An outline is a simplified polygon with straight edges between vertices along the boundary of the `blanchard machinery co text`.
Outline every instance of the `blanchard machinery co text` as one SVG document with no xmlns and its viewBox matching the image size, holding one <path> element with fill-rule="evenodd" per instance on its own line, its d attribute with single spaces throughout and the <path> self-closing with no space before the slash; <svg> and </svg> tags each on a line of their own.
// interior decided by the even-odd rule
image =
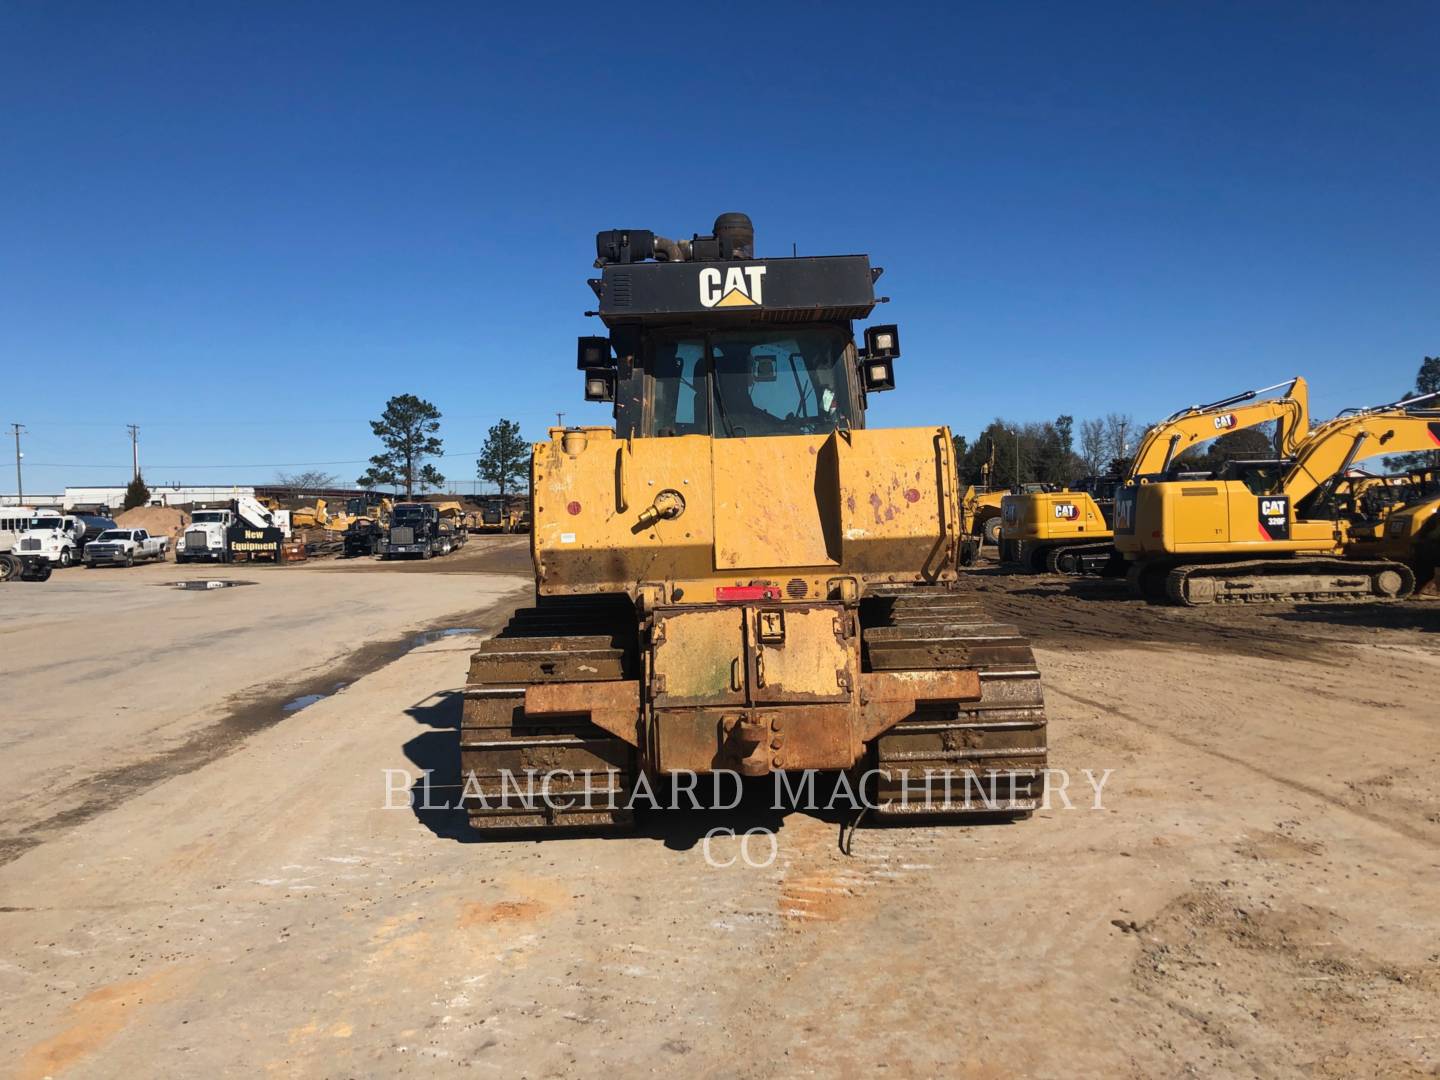
<svg viewBox="0 0 1440 1080">
<path fill-rule="evenodd" d="M 562 813 L 575 810 L 731 810 L 739 806 L 747 791 L 754 791 L 737 771 L 720 769 L 704 774 L 684 770 L 669 774 L 658 790 L 642 772 L 627 795 L 620 792 L 617 771 L 564 770 L 501 771 L 498 795 L 491 785 L 489 799 L 473 771 L 459 784 L 433 784 L 431 769 L 416 774 L 406 769 L 383 769 L 385 809 L 445 810 L 468 806 L 502 805 Z M 970 771 L 870 769 L 851 779 L 851 774 L 809 770 L 773 773 L 771 809 L 778 811 L 891 810 L 917 812 L 959 809 L 1002 813 L 1033 808 L 1027 796 L 1023 804 L 1015 794 L 1033 774 L 1028 770 L 991 770 L 981 774 Z M 1046 768 L 1040 810 L 1104 809 L 1104 790 L 1114 770 L 1081 769 L 1082 783 L 1065 769 Z M 871 794 L 877 780 L 899 784 L 899 797 L 876 801 Z"/>
</svg>

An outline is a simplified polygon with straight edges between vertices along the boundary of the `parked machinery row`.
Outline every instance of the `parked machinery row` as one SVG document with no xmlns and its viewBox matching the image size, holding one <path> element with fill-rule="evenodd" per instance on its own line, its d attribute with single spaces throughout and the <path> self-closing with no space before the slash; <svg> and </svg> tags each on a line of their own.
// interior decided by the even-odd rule
<svg viewBox="0 0 1440 1080">
<path fill-rule="evenodd" d="M 1420 468 L 1391 476 L 1362 472 L 1361 464 L 1380 455 L 1400 457 L 1440 449 L 1440 411 L 1436 393 L 1346 413 L 1311 428 L 1306 383 L 1297 377 L 1276 397 L 1258 398 L 1278 385 L 1179 412 L 1146 432 L 1127 476 L 1089 481 L 1057 493 L 1007 496 L 1002 502 L 1001 558 L 1009 568 L 1074 575 L 1090 573 L 1126 576 L 1138 597 L 1183 605 L 1395 599 L 1435 588 L 1434 534 L 1440 527 L 1440 491 L 1435 470 Z M 1229 461 L 1215 473 L 1186 471 L 1178 453 L 1199 441 L 1275 421 L 1277 455 L 1270 459 Z"/>
</svg>

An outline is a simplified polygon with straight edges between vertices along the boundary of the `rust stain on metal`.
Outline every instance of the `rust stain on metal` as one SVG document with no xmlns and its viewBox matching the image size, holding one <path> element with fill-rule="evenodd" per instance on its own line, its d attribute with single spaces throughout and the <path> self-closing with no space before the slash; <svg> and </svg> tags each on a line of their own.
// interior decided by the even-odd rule
<svg viewBox="0 0 1440 1080">
<path fill-rule="evenodd" d="M 981 697 L 979 673 L 972 669 L 864 673 L 860 676 L 862 711 L 861 741 L 866 741 L 887 730 L 913 713 L 919 702 L 974 701 Z"/>
<path fill-rule="evenodd" d="M 640 691 L 638 681 L 616 680 L 600 682 L 533 684 L 525 688 L 525 714 L 533 716 L 588 716 L 592 724 L 633 744 L 636 740 L 640 706 Z"/>
</svg>

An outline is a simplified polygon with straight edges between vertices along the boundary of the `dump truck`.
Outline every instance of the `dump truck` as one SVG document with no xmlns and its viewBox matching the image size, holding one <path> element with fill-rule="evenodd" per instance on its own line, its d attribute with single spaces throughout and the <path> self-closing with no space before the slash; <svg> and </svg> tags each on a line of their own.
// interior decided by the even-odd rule
<svg viewBox="0 0 1440 1080">
<path fill-rule="evenodd" d="M 852 324 L 871 316 L 880 269 L 865 255 L 758 258 L 747 216 L 726 213 L 707 235 L 674 242 L 644 230 L 608 230 L 597 234 L 597 276 L 590 281 L 607 334 L 578 340 L 586 400 L 611 404 L 614 426 L 555 427 L 533 447 L 531 474 L 536 599 L 472 656 L 460 731 L 461 802 L 475 830 L 626 829 L 639 794 L 726 774 L 755 783 L 835 783 L 856 794 L 857 813 L 903 820 L 969 820 L 974 814 L 1024 816 L 1040 805 L 1046 760 L 1046 723 L 1040 676 L 1027 638 L 987 615 L 977 594 L 956 589 L 963 534 L 960 489 L 951 433 L 945 425 L 879 430 L 865 426 L 869 396 L 892 389 L 901 336 L 895 325 L 869 325 L 857 349 Z"/>
</svg>

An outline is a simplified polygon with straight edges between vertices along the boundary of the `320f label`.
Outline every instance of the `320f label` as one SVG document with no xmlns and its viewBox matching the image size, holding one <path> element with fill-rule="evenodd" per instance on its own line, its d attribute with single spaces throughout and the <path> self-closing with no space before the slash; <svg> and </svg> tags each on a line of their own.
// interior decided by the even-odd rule
<svg viewBox="0 0 1440 1080">
<path fill-rule="evenodd" d="M 1290 536 L 1289 496 L 1263 496 L 1258 499 L 1258 518 L 1260 538 L 1267 541 L 1289 540 Z"/>
</svg>

